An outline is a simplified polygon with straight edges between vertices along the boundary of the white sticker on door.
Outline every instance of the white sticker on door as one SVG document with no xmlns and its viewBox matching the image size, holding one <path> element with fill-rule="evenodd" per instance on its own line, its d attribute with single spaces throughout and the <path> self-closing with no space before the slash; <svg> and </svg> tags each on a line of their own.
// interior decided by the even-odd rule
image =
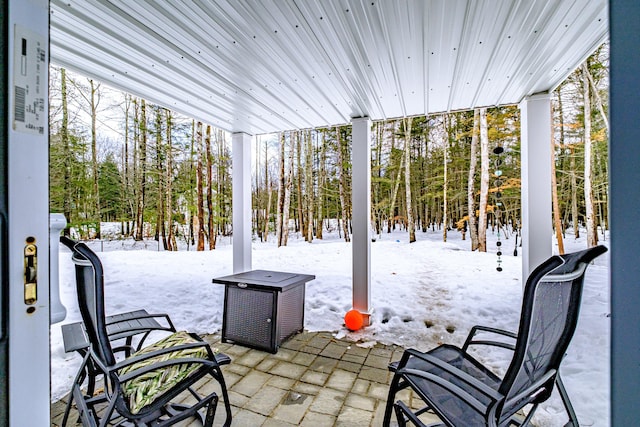
<svg viewBox="0 0 640 427">
<path fill-rule="evenodd" d="M 43 135 L 46 128 L 45 102 L 48 88 L 47 75 L 48 60 L 46 39 L 27 29 L 16 25 L 14 35 L 13 101 L 13 127 L 14 131 Z"/>
</svg>

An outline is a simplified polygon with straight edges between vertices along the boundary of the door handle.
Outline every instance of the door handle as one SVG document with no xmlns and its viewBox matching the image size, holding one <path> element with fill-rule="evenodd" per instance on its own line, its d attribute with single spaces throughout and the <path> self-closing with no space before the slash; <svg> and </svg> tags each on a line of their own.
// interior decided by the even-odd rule
<svg viewBox="0 0 640 427">
<path fill-rule="evenodd" d="M 27 305 L 33 305 L 37 300 L 37 247 L 35 244 L 36 241 L 34 237 L 28 237 L 26 240 L 26 244 L 24 248 L 24 303 Z"/>
</svg>

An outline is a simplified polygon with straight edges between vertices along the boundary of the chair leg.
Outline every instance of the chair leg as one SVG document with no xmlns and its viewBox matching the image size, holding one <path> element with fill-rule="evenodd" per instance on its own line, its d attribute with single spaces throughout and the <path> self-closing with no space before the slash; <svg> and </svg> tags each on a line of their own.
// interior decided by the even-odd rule
<svg viewBox="0 0 640 427">
<path fill-rule="evenodd" d="M 393 409 L 395 397 L 396 393 L 400 390 L 399 385 L 400 380 L 401 376 L 395 373 L 389 388 L 389 393 L 387 399 L 383 421 L 383 427 L 389 427 L 391 421 L 391 417 Z"/>
<path fill-rule="evenodd" d="M 569 416 L 569 422 L 564 426 L 579 427 L 579 423 L 577 417 L 566 390 L 562 381 L 559 372 L 556 376 L 556 385 L 562 400 L 564 406 L 568 416 Z"/>
<path fill-rule="evenodd" d="M 206 416 L 203 425 L 203 427 L 212 427 L 215 416 L 218 401 L 218 397 L 214 395 L 214 397 L 209 403 L 207 407 Z"/>
<path fill-rule="evenodd" d="M 71 408 L 72 408 L 73 398 L 73 393 L 72 391 L 69 395 L 69 399 L 67 404 L 65 410 L 61 426 L 66 427 Z"/>
<path fill-rule="evenodd" d="M 215 369 L 216 374 L 215 376 L 221 387 L 222 396 L 224 400 L 225 411 L 226 415 L 225 421 L 222 427 L 230 427 L 232 420 L 232 414 L 230 402 L 228 393 L 224 377 L 220 368 Z"/>
<path fill-rule="evenodd" d="M 89 360 L 89 356 L 86 352 L 82 353 L 83 359 L 82 363 L 77 373 L 73 383 L 74 384 L 69 394 L 69 400 L 66 406 L 62 422 L 62 427 L 66 427 L 67 422 L 69 417 L 73 402 L 75 393 L 74 392 L 76 384 L 80 388 L 85 378 L 91 374 L 88 367 Z M 91 381 L 89 378 L 89 383 L 91 386 Z"/>
<path fill-rule="evenodd" d="M 420 427 L 427 427 L 402 401 L 398 401 L 393 405 L 396 415 L 397 420 L 399 427 L 407 427 L 407 421 L 411 421 L 415 426 Z M 437 425 L 442 425 L 441 423 Z"/>
<path fill-rule="evenodd" d="M 393 405 L 394 410 L 396 417 L 397 422 L 399 427 L 406 427 L 407 424 L 401 407 L 399 403 Z"/>
</svg>

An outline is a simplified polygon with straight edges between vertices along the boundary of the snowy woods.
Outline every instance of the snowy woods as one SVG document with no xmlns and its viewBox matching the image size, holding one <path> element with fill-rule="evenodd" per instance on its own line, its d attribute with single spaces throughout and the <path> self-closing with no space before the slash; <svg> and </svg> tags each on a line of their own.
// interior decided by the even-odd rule
<svg viewBox="0 0 640 427">
<path fill-rule="evenodd" d="M 50 87 L 50 176 L 51 212 L 62 212 L 81 238 L 156 238 L 166 250 L 178 250 L 178 240 L 200 250 L 215 249 L 217 238 L 231 234 L 231 160 L 230 135 L 221 130 L 59 68 L 52 68 Z M 473 250 L 486 251 L 486 231 L 502 223 L 505 233 L 518 233 L 520 218 L 520 121 L 518 106 L 505 106 L 372 122 L 371 237 L 403 229 L 410 243 L 418 232 L 440 230 L 445 241 L 449 230 L 458 229 Z M 323 231 L 337 225 L 341 238 L 349 241 L 351 213 L 351 125 L 332 125 L 322 128 L 288 130 L 275 135 L 258 135 L 254 138 L 252 171 L 253 231 L 256 241 L 275 240 L 278 245 L 286 245 L 289 233 L 298 233 L 308 241 L 322 239 Z M 598 241 L 598 230 L 608 229 L 607 194 L 607 126 L 608 50 L 605 44 L 552 93 L 554 122 L 552 163 L 555 173 L 553 187 L 554 226 L 560 238 L 568 227 L 578 232 L 580 224 L 586 229 L 589 247 Z M 105 236 L 99 227 L 102 221 L 120 222 L 122 227 L 118 236 Z M 499 167 L 493 150 L 497 146 L 504 148 Z M 498 187 L 502 206 L 496 210 Z"/>
</svg>

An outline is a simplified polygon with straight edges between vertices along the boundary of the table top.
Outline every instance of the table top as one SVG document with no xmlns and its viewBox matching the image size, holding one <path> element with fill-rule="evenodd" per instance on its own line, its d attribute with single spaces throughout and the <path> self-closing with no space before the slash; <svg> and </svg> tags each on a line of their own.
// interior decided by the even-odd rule
<svg viewBox="0 0 640 427">
<path fill-rule="evenodd" d="M 221 277 L 212 279 L 213 283 L 226 285 L 233 284 L 241 286 L 244 284 L 252 288 L 257 288 L 270 290 L 283 291 L 290 287 L 315 279 L 315 275 L 302 274 L 285 272 L 264 270 L 253 270 L 249 271 Z"/>
</svg>

